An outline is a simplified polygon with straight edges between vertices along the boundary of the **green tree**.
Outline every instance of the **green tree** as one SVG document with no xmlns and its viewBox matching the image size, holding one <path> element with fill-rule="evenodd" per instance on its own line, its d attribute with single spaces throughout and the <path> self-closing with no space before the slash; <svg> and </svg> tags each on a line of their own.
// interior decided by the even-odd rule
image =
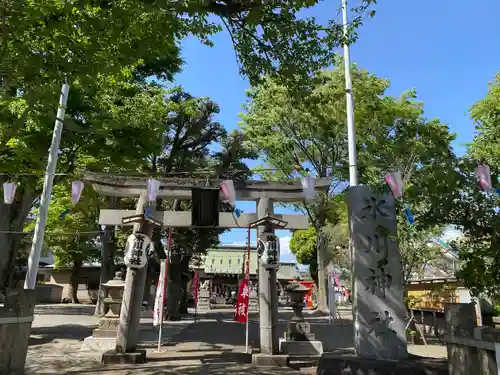
<svg viewBox="0 0 500 375">
<path fill-rule="evenodd" d="M 496 300 L 500 298 L 498 287 L 500 283 L 500 245 L 498 233 L 500 228 L 500 198 L 498 194 L 484 192 L 480 186 L 475 175 L 475 168 L 482 163 L 488 164 L 491 169 L 493 188 L 499 188 L 498 177 L 500 173 L 500 165 L 499 161 L 500 151 L 497 140 L 500 133 L 500 119 L 498 115 L 500 108 L 500 75 L 497 74 L 494 80 L 490 84 L 486 97 L 473 105 L 470 110 L 471 118 L 475 121 L 477 133 L 465 157 L 457 159 L 453 167 L 443 172 L 442 181 L 437 188 L 439 193 L 435 199 L 435 217 L 444 222 L 453 225 L 464 234 L 455 244 L 459 251 L 460 267 L 457 275 L 476 296 L 484 294 Z"/>
<path fill-rule="evenodd" d="M 331 63 L 334 48 L 343 40 L 341 25 L 332 21 L 327 25 L 321 25 L 312 17 L 299 17 L 299 11 L 315 6 L 319 1 L 302 0 L 266 2 L 260 1 L 243 2 L 239 1 L 176 1 L 150 2 L 136 1 L 118 2 L 100 1 L 89 3 L 74 0 L 64 1 L 41 0 L 35 3 L 28 0 L 2 3 L 2 51 L 0 63 L 6 73 L 6 82 L 20 79 L 29 86 L 40 86 L 49 80 L 69 74 L 76 79 L 85 79 L 89 82 L 100 74 L 120 71 L 123 67 L 138 66 L 137 74 L 143 76 L 156 75 L 168 78 L 180 68 L 178 41 L 191 34 L 211 46 L 210 35 L 226 29 L 231 36 L 243 73 L 255 81 L 264 74 L 280 73 L 289 77 L 306 76 L 312 71 Z M 352 39 L 356 37 L 354 30 L 361 24 L 363 15 L 373 1 L 364 0 L 352 10 L 350 26 Z M 38 77 L 38 72 L 43 72 L 43 76 Z"/>
<path fill-rule="evenodd" d="M 73 0 L 41 0 L 36 2 L 24 0 L 2 2 L 0 6 L 2 37 L 0 52 L 0 157 L 8 172 L 38 172 L 44 168 L 60 86 L 65 78 L 71 83 L 70 100 L 75 94 L 75 87 L 85 88 L 87 93 L 94 91 L 103 104 L 112 104 L 113 109 L 138 102 L 133 100 L 122 103 L 116 95 L 107 96 L 101 86 L 103 80 L 112 84 L 121 83 L 122 95 L 131 96 L 126 89 L 136 87 L 133 83 L 151 76 L 169 80 L 181 69 L 179 42 L 188 35 L 193 35 L 211 46 L 210 35 L 225 28 L 231 35 L 242 71 L 255 83 L 266 73 L 300 83 L 314 70 L 331 63 L 334 48 L 342 38 L 341 27 L 331 21 L 326 29 L 312 18 L 299 18 L 298 13 L 302 10 L 314 6 L 318 1 L 301 0 L 272 2 L 208 1 L 145 2 L 136 0 L 124 2 L 99 1 L 90 3 Z M 134 142 L 118 144 L 139 131 L 133 126 L 120 129 L 119 111 L 107 110 L 104 105 L 95 107 L 88 103 L 83 114 L 79 103 L 77 108 L 68 105 L 65 127 L 78 123 L 75 138 L 82 142 L 62 146 L 61 163 L 63 172 L 71 172 L 83 145 L 94 147 L 94 152 L 102 153 L 108 149 L 136 151 L 144 145 L 137 137 Z M 13 205 L 0 207 L 3 213 L 0 223 L 0 247 L 6 256 L 0 256 L 0 273 L 4 274 L 5 267 L 19 247 L 19 237 L 6 236 L 6 232 L 21 230 L 32 205 L 40 193 L 40 180 L 35 175 L 21 178 L 16 200 Z M 362 16 L 373 0 L 363 0 L 360 6 L 353 10 L 350 39 L 355 38 L 354 29 L 361 24 Z M 94 129 L 89 129 L 89 117 L 99 118 L 104 121 L 114 118 L 114 129 L 100 129 L 98 120 Z M 116 160 L 122 157 L 122 152 L 110 152 L 108 159 Z M 135 126 L 149 124 L 136 115 Z M 122 111 L 129 118 L 142 111 Z M 86 135 L 99 135 L 98 139 L 82 136 L 82 129 Z M 142 99 L 149 100 L 147 92 L 142 92 Z M 128 158 L 133 164 L 138 159 Z M 3 176 L 1 183 L 9 176 Z"/>
<path fill-rule="evenodd" d="M 189 177 L 193 174 L 203 178 L 231 178 L 235 169 L 243 171 L 236 177 L 243 178 L 250 176 L 244 171 L 249 169 L 241 160 L 256 157 L 252 149 L 244 142 L 240 132 L 227 133 L 221 124 L 215 121 L 214 117 L 219 111 L 219 106 L 208 98 L 196 98 L 178 88 L 165 92 L 164 109 L 163 117 L 157 117 L 154 121 L 158 124 L 150 134 L 154 147 L 139 168 L 141 172 L 156 174 L 167 174 L 172 176 Z M 210 229 L 176 228 L 173 232 L 173 245 L 169 263 L 169 281 L 167 291 L 168 319 L 176 319 L 186 310 L 187 280 L 184 276 L 189 272 L 189 265 L 192 257 L 218 244 L 220 234 L 224 230 Z M 191 210 L 191 202 L 177 200 L 157 200 L 157 210 Z M 155 279 L 160 266 L 151 260 L 149 267 L 147 286 Z M 167 231 L 156 230 L 154 236 L 157 249 L 162 249 L 161 240 L 167 236 Z M 229 210 L 228 204 L 221 204 L 221 210 Z M 218 143 L 220 150 L 213 152 L 212 147 Z M 199 171 L 205 169 L 207 175 L 200 175 Z M 164 258 L 165 254 L 160 250 L 159 257 Z M 148 296 L 149 288 L 146 292 L 146 300 L 151 300 Z"/>
<path fill-rule="evenodd" d="M 154 86 L 141 84 L 127 85 L 122 81 L 114 82 L 109 79 L 104 79 L 89 88 L 74 84 L 70 91 L 70 99 L 67 106 L 66 125 L 60 146 L 58 172 L 69 174 L 71 176 L 56 176 L 55 184 L 77 178 L 82 169 L 99 170 L 119 165 L 123 168 L 131 168 L 145 163 L 144 159 L 159 142 L 160 136 L 156 136 L 156 144 L 151 136 L 145 141 L 147 135 L 158 131 L 155 120 L 161 115 L 160 110 L 165 110 L 163 103 L 163 92 Z M 0 202 L 0 207 L 3 213 L 0 223 L 0 247 L 4 256 L 0 257 L 0 272 L 3 276 L 0 283 L 0 289 L 3 289 L 4 280 L 10 279 L 8 264 L 15 258 L 20 245 L 20 236 L 10 236 L 9 231 L 17 232 L 22 231 L 29 213 L 41 193 L 42 187 L 40 175 L 44 168 L 47 151 L 45 144 L 49 144 L 55 113 L 42 107 L 35 113 L 31 113 L 24 128 L 9 139 L 2 137 L 11 135 L 5 132 L 0 132 L 0 139 L 4 146 L 0 151 L 0 157 L 5 175 L 0 176 L 2 183 L 11 177 L 7 173 L 12 173 L 19 184 L 14 203 L 10 205 Z M 18 108 L 13 108 L 10 102 L 10 112 L 3 111 L 4 115 L 17 116 L 23 111 L 24 102 L 20 99 Z M 1 122 L 0 127 L 5 126 L 8 130 L 9 122 Z M 26 173 L 26 176 L 15 176 L 19 173 Z"/>
<path fill-rule="evenodd" d="M 292 237 L 290 241 L 290 251 L 294 254 L 296 258 L 298 263 L 309 266 L 310 275 L 317 284 L 317 257 L 316 252 L 317 242 L 316 238 L 317 236 L 315 227 L 310 227 L 305 230 L 298 230 L 294 232 Z"/>
<path fill-rule="evenodd" d="M 77 293 L 80 280 L 80 272 L 83 265 L 87 262 L 97 261 L 100 257 L 100 251 L 98 222 L 99 208 L 99 198 L 90 191 L 86 190 L 78 203 L 73 207 L 71 200 L 71 183 L 66 183 L 57 185 L 54 191 L 47 221 L 46 234 L 44 238 L 44 248 L 53 254 L 55 260 L 54 269 L 71 267 L 70 286 L 67 298 L 73 303 L 79 303 Z M 33 220 L 27 227 L 28 232 L 34 228 Z M 63 214 L 69 209 L 69 213 Z M 33 212 L 37 215 L 37 209 Z"/>
<path fill-rule="evenodd" d="M 499 116 L 500 106 L 500 73 L 497 73 L 494 80 L 489 85 L 489 89 L 486 97 L 473 105 L 470 111 L 471 117 L 476 124 L 476 129 L 477 133 L 471 146 L 470 151 L 471 156 L 478 160 L 483 160 L 488 164 L 497 168 L 500 164 L 499 158 L 500 154 L 500 146 L 496 140 L 500 138 L 500 120 Z"/>
<path fill-rule="evenodd" d="M 425 264 L 431 267 L 436 267 L 443 256 L 439 245 L 433 242 L 433 239 L 439 236 L 442 231 L 438 228 L 422 229 L 408 223 L 407 219 L 403 215 L 399 215 L 398 220 L 398 238 L 397 238 L 402 260 L 402 267 L 403 285 L 406 286 L 409 281 L 415 277 L 422 277 L 424 273 Z"/>
<path fill-rule="evenodd" d="M 332 189 L 326 194 L 319 193 L 314 203 L 301 203 L 298 207 L 308 214 L 319 237 L 325 233 L 321 230 L 328 222 L 334 226 L 340 221 L 337 194 L 345 187 L 348 174 L 348 161 L 344 72 L 340 61 L 336 69 L 319 72 L 312 80 L 312 89 L 300 99 L 290 95 L 285 87 L 275 80 L 269 79 L 249 91 L 249 102 L 243 115 L 243 128 L 247 136 L 259 150 L 266 165 L 276 169 L 275 173 L 269 173 L 266 177 L 282 180 L 288 180 L 297 176 L 310 174 L 320 177 L 332 177 Z M 355 66 L 352 70 L 353 91 L 356 102 L 355 108 L 359 177 L 360 183 L 382 186 L 384 173 L 398 167 L 405 177 L 408 187 L 405 193 L 408 202 L 417 206 L 430 207 L 422 199 L 422 187 L 430 189 L 436 174 L 445 166 L 450 164 L 454 156 L 450 144 L 454 137 L 445 125 L 436 120 L 427 121 L 423 113 L 423 104 L 416 101 L 414 92 L 403 93 L 398 99 L 384 95 L 389 82 Z M 323 250 L 317 253 L 318 279 L 324 279 L 326 261 Z M 319 309 L 326 309 L 326 287 L 319 281 Z"/>
</svg>

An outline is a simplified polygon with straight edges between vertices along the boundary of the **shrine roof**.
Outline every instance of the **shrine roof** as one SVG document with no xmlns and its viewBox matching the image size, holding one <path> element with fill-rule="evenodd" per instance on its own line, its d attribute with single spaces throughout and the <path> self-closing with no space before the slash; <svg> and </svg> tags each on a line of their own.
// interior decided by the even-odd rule
<svg viewBox="0 0 500 375">
<path fill-rule="evenodd" d="M 233 180 L 236 193 L 236 199 L 242 201 L 248 200 L 253 201 L 262 198 L 269 198 L 278 201 L 287 202 L 300 201 L 305 198 L 302 186 L 299 180 L 295 180 L 290 182 L 277 182 L 257 180 Z M 107 174 L 100 174 L 87 172 L 84 177 L 84 181 L 92 184 L 94 190 L 100 194 L 110 196 L 137 197 L 146 191 L 146 180 L 152 177 L 143 175 L 129 176 L 122 176 Z M 161 182 L 160 187 L 157 197 L 161 198 L 174 199 L 191 199 L 191 189 L 196 187 L 201 188 L 206 187 L 208 181 L 209 187 L 218 188 L 224 180 L 218 179 L 186 178 L 174 177 L 165 177 L 155 176 L 154 178 Z M 331 182 L 331 178 L 317 178 L 315 184 L 317 190 L 326 191 L 330 188 Z"/>
</svg>

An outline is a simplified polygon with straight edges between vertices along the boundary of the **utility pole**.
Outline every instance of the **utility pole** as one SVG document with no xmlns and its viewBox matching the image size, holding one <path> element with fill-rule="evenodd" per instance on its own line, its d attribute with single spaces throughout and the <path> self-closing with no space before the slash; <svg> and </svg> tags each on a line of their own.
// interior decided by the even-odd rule
<svg viewBox="0 0 500 375">
<path fill-rule="evenodd" d="M 51 145 L 49 149 L 48 161 L 44 178 L 43 190 L 40 202 L 40 205 L 35 227 L 31 250 L 28 261 L 28 267 L 24 285 L 24 289 L 35 289 L 37 278 L 38 267 L 44 240 L 44 233 L 46 225 L 46 221 L 50 204 L 52 189 L 57 165 L 58 153 L 63 127 L 63 123 L 65 115 L 69 89 L 69 85 L 66 80 L 62 86 L 56 117 Z"/>
<path fill-rule="evenodd" d="M 356 144 L 356 138 L 354 117 L 353 96 L 352 90 L 351 69 L 350 53 L 348 41 L 348 17 L 347 0 L 342 0 L 343 32 L 344 30 L 344 54 L 345 76 L 346 98 L 347 125 L 348 131 L 349 178 L 351 188 L 358 185 L 357 167 Z"/>
<path fill-rule="evenodd" d="M 352 86 L 351 73 L 351 67 L 349 43 L 348 37 L 349 37 L 347 0 L 342 0 L 342 13 L 343 23 L 344 41 L 343 45 L 344 53 L 345 82 L 346 92 L 346 106 L 348 138 L 349 179 L 350 187 L 352 188 L 358 185 L 357 165 L 356 144 L 356 137 L 354 117 L 354 110 Z M 352 297 L 352 313 L 353 321 L 356 322 L 357 301 L 357 297 L 355 277 L 354 256 L 355 249 L 353 245 L 353 229 L 351 219 L 349 217 L 349 231 L 350 235 L 349 248 L 349 254 L 351 263 L 352 277 L 351 283 L 352 287 L 351 293 Z M 356 338 L 357 330 L 356 325 L 354 328 L 354 335 Z"/>
</svg>

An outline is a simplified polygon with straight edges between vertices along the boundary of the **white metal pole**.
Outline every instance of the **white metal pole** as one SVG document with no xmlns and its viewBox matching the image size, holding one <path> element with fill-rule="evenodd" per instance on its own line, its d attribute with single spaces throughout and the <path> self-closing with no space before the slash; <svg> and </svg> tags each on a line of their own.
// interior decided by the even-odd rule
<svg viewBox="0 0 500 375">
<path fill-rule="evenodd" d="M 158 352 L 161 352 L 162 337 L 164 306 L 165 297 L 166 289 L 166 281 L 165 283 L 167 269 L 168 259 L 166 260 L 162 260 L 163 266 L 162 268 L 164 273 L 160 272 L 161 283 L 160 281 L 160 286 L 162 289 L 160 308 L 159 315 L 159 321 L 158 346 Z"/>
<path fill-rule="evenodd" d="M 350 186 L 358 186 L 357 166 L 356 145 L 356 138 L 354 116 L 353 99 L 351 73 L 351 67 L 349 45 L 347 40 L 348 36 L 348 17 L 347 0 L 342 0 L 342 5 L 343 27 L 345 41 L 344 42 L 344 52 L 345 78 L 346 96 L 347 127 L 348 129 L 348 143 L 349 165 L 349 174 Z"/>
<path fill-rule="evenodd" d="M 44 240 L 44 233 L 46 225 L 46 221 L 50 204 L 53 182 L 56 170 L 58 154 L 63 127 L 63 122 L 65 115 L 69 89 L 69 85 L 66 80 L 62 85 L 53 133 L 52 141 L 49 150 L 48 161 L 44 178 L 43 190 L 40 202 L 40 205 L 35 227 L 31 250 L 28 261 L 28 267 L 24 285 L 24 289 L 35 289 L 37 278 L 38 267 Z"/>
<path fill-rule="evenodd" d="M 157 351 L 160 352 L 161 352 L 162 336 L 163 319 L 163 315 L 160 311 L 160 319 L 161 319 L 159 327 L 158 340 Z"/>
<path fill-rule="evenodd" d="M 249 341 L 249 315 L 247 310 L 246 332 L 245 333 L 245 353 L 248 353 Z"/>
</svg>

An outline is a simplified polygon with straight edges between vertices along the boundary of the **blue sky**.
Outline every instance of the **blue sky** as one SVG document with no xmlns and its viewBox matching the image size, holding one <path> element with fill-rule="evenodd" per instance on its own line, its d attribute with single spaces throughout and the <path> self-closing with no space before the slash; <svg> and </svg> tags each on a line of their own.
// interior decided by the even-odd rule
<svg viewBox="0 0 500 375">
<path fill-rule="evenodd" d="M 361 67 L 391 81 L 391 87 L 386 94 L 397 95 L 409 89 L 416 89 L 420 100 L 425 103 L 425 112 L 428 119 L 437 117 L 458 135 L 454 146 L 457 153 L 464 153 L 465 145 L 471 141 L 474 133 L 474 125 L 468 117 L 468 107 L 486 95 L 488 83 L 500 69 L 500 51 L 498 47 L 500 38 L 500 0 L 483 0 L 477 3 L 453 0 L 432 1 L 428 0 L 409 1 L 393 0 L 378 0 L 375 18 L 367 20 L 359 32 L 360 38 L 351 49 L 351 60 Z M 218 119 L 228 130 L 238 127 L 239 115 L 246 100 L 245 91 L 249 86 L 247 80 L 239 75 L 234 53 L 228 35 L 219 33 L 213 39 L 216 45 L 212 48 L 201 45 L 196 39 L 187 39 L 183 44 L 183 57 L 186 62 L 183 72 L 176 77 L 176 83 L 181 85 L 192 94 L 198 96 L 208 96 L 220 105 L 221 111 Z M 341 1 L 327 0 L 307 12 L 323 23 L 332 18 L 340 20 L 338 10 Z M 236 230 L 224 235 L 221 239 L 224 243 L 243 243 L 246 239 L 246 230 Z M 287 248 L 291 232 L 281 231 L 283 261 L 294 260 Z M 255 204 L 240 202 L 237 206 L 247 212 L 255 212 Z M 275 210 L 278 214 L 284 210 Z"/>
</svg>

